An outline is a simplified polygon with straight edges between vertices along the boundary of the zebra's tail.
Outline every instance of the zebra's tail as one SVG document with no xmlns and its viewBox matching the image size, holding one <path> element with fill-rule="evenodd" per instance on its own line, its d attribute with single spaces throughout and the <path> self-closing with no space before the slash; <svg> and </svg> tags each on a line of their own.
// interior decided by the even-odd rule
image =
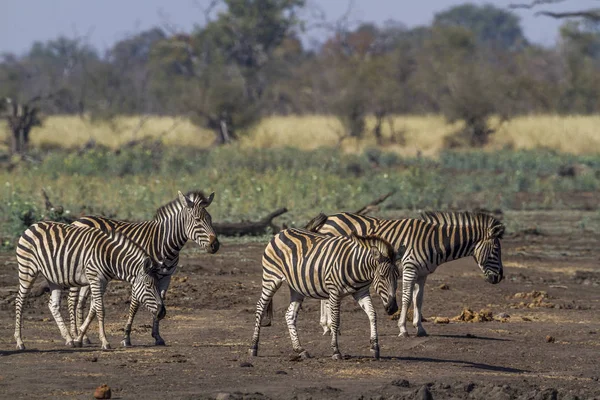
<svg viewBox="0 0 600 400">
<path fill-rule="evenodd" d="M 272 319 L 273 315 L 273 300 L 271 299 L 268 304 L 267 307 L 266 311 L 263 315 L 260 324 L 262 327 L 271 326 Z"/>
<path fill-rule="evenodd" d="M 319 213 L 319 214 L 307 223 L 304 229 L 305 229 L 312 232 L 317 232 L 327 220 L 328 216 L 322 213 Z"/>
</svg>

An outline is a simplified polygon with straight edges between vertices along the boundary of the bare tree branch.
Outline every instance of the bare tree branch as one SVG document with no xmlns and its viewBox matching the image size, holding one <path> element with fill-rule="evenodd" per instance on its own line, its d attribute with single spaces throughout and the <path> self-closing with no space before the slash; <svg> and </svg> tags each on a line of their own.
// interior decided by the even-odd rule
<svg viewBox="0 0 600 400">
<path fill-rule="evenodd" d="M 564 2 L 566 0 L 535 0 L 530 3 L 513 3 L 509 4 L 508 8 L 515 9 L 530 9 L 542 4 L 545 5 L 560 3 Z"/>
<path fill-rule="evenodd" d="M 547 16 L 558 19 L 568 18 L 579 17 L 587 19 L 594 21 L 600 21 L 600 10 L 588 10 L 590 11 L 568 12 L 562 12 L 540 11 L 535 13 L 536 16 L 542 15 Z"/>
</svg>

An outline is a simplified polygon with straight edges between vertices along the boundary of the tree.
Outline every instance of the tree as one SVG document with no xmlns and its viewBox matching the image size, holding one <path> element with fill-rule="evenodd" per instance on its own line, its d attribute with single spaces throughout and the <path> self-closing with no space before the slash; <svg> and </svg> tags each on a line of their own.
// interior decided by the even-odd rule
<svg viewBox="0 0 600 400">
<path fill-rule="evenodd" d="M 460 27 L 465 28 L 473 32 L 477 41 L 486 45 L 497 45 L 506 49 L 515 49 L 521 47 L 527 43 L 522 31 L 518 17 L 513 13 L 489 4 L 481 6 L 467 3 L 462 5 L 456 6 L 435 15 L 433 25 L 435 27 Z"/>
<path fill-rule="evenodd" d="M 584 9 L 565 11 L 560 11 L 540 10 L 535 13 L 536 16 L 545 16 L 557 19 L 572 18 L 580 18 L 594 22 L 600 22 L 600 9 L 596 8 L 587 8 L 589 9 Z M 566 2 L 566 0 L 534 0 L 530 3 L 518 3 L 510 4 L 508 8 L 517 9 L 531 9 L 538 8 L 538 6 L 549 6 Z"/>
</svg>

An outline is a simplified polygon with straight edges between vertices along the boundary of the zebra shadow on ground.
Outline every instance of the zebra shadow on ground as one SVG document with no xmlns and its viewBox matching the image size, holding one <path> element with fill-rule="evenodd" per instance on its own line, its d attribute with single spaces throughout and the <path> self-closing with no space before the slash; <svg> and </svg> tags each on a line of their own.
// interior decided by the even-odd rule
<svg viewBox="0 0 600 400">
<path fill-rule="evenodd" d="M 379 361 L 400 362 L 410 361 L 419 362 L 444 363 L 459 364 L 467 367 L 491 371 L 509 373 L 527 373 L 531 371 L 516 368 L 493 365 L 462 360 L 433 358 L 429 357 L 415 357 L 409 356 L 405 357 L 389 356 L 382 356 Z M 360 356 L 344 355 L 344 360 L 371 360 L 374 362 L 378 362 L 371 357 L 367 356 Z"/>
<path fill-rule="evenodd" d="M 481 336 L 470 334 L 461 335 L 455 334 L 430 334 L 429 337 L 451 338 L 454 339 L 472 339 L 476 340 L 499 341 L 504 341 L 508 342 L 512 341 L 511 339 L 501 338 L 495 338 L 491 337 Z"/>
<path fill-rule="evenodd" d="M 102 351 L 113 351 L 111 350 L 102 350 L 98 347 L 90 347 L 86 348 L 75 348 L 53 349 L 42 350 L 38 349 L 12 350 L 0 350 L 0 357 L 7 356 L 32 353 L 33 354 L 48 354 L 55 353 L 59 354 L 63 353 L 65 354 L 80 353 L 88 353 Z"/>
</svg>

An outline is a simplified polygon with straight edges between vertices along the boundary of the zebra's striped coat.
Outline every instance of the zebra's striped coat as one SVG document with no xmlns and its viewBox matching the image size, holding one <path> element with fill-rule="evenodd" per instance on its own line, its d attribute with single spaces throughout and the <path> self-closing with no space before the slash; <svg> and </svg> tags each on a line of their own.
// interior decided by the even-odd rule
<svg viewBox="0 0 600 400">
<path fill-rule="evenodd" d="M 93 227 L 107 233 L 114 232 L 120 232 L 136 243 L 157 262 L 162 262 L 163 268 L 158 272 L 159 278 L 158 284 L 161 295 L 164 300 L 172 277 L 178 265 L 179 253 L 188 240 L 192 240 L 209 253 L 216 253 L 220 246 L 217 236 L 212 225 L 212 218 L 206 209 L 211 203 L 214 197 L 214 192 L 207 198 L 200 191 L 194 191 L 186 194 L 178 193 L 178 198 L 160 207 L 152 221 L 130 222 L 110 219 L 98 216 L 86 216 L 75 221 L 72 225 Z M 86 298 L 89 292 L 87 288 L 82 288 L 80 292 L 75 289 L 69 292 L 69 308 L 72 330 L 77 319 L 77 325 L 81 323 Z M 156 345 L 165 345 L 164 341 L 160 335 L 158 319 L 154 319 L 152 333 Z M 127 347 L 131 345 L 130 335 L 133 319 L 129 319 L 125 328 L 125 334 L 122 344 Z M 137 304 L 132 301 L 130 315 L 135 315 Z M 74 310 L 77 303 L 77 317 Z"/>
<path fill-rule="evenodd" d="M 267 305 L 272 313 L 272 297 L 285 280 L 290 288 L 291 298 L 290 305 L 286 313 L 286 320 L 292 341 L 294 351 L 302 355 L 308 356 L 299 341 L 296 329 L 296 321 L 299 308 L 304 298 L 328 299 L 332 312 L 332 341 L 333 357 L 337 359 L 342 358 L 337 343 L 340 301 L 344 297 L 351 294 L 368 315 L 371 327 L 371 350 L 378 359 L 379 353 L 375 314 L 368 289 L 373 286 L 382 299 L 388 314 L 393 314 L 397 309 L 395 294 L 398 276 L 398 271 L 394 264 L 396 254 L 389 243 L 379 238 L 350 236 L 330 237 L 299 229 L 286 229 L 275 236 L 266 247 L 263 257 L 263 272 L 262 293 L 257 305 L 255 327 L 250 354 L 254 356 L 257 354 L 261 324 Z"/>
<path fill-rule="evenodd" d="M 427 212 L 422 214 L 421 219 L 386 220 L 344 212 L 329 216 L 319 215 L 308 224 L 307 228 L 325 235 L 347 235 L 353 233 L 360 235 L 377 235 L 388 241 L 396 248 L 402 245 L 406 246 L 406 251 L 402 260 L 403 283 L 402 298 L 402 309 L 399 321 L 400 336 L 408 336 L 406 329 L 406 315 L 412 299 L 414 303 L 413 324 L 417 330 L 417 336 L 425 336 L 426 332 L 423 327 L 421 321 L 424 286 L 428 275 L 434 272 L 440 264 L 463 257 L 473 256 L 489 283 L 498 284 L 503 278 L 500 240 L 504 232 L 504 226 L 496 219 L 486 214 L 465 212 Z M 329 330 L 329 318 L 326 303 L 322 302 L 321 311 L 321 323 L 325 333 Z"/>
<path fill-rule="evenodd" d="M 99 331 L 103 349 L 110 348 L 104 330 L 104 314 L 103 295 L 109 280 L 116 279 L 127 281 L 133 284 L 132 293 L 132 301 L 145 304 L 157 319 L 161 319 L 166 313 L 163 303 L 157 288 L 157 279 L 154 273 L 156 266 L 152 260 L 141 248 L 121 234 L 109 236 L 99 230 L 52 222 L 40 222 L 27 229 L 19 239 L 16 252 L 19 275 L 19 290 L 15 301 L 16 311 L 15 337 L 18 349 L 24 349 L 21 333 L 23 302 L 36 278 L 40 273 L 48 280 L 52 294 L 49 307 L 68 345 L 81 345 L 83 337 L 94 316 L 98 315 Z M 87 286 L 91 288 L 93 299 L 89 314 L 74 342 L 60 315 L 60 289 Z"/>
</svg>

